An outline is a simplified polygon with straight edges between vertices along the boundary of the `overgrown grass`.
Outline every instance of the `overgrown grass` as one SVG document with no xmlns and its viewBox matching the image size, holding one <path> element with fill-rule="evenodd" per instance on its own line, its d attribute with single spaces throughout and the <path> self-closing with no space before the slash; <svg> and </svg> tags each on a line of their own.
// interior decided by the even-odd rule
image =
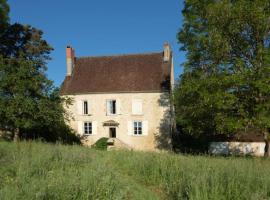
<svg viewBox="0 0 270 200">
<path fill-rule="evenodd" d="M 48 144 L 23 142 L 15 144 L 1 141 L 0 144 L 0 199 L 95 199 L 201 199 L 215 199 L 219 200 L 226 199 L 250 199 L 255 200 L 270 199 L 270 160 L 261 158 L 247 158 L 192 156 L 177 155 L 165 153 L 152 153 L 116 151 L 109 152 L 103 151 L 98 151 L 78 146 L 74 146 L 52 145 Z"/>
</svg>

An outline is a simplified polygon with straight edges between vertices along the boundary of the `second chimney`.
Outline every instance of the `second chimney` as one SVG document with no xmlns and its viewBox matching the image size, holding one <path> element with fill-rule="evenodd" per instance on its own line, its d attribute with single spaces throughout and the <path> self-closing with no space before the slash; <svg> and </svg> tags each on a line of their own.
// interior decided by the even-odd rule
<svg viewBox="0 0 270 200">
<path fill-rule="evenodd" d="M 169 43 L 165 42 L 164 45 L 163 49 L 164 47 L 164 52 L 163 61 L 165 62 L 169 62 L 171 58 L 171 49 Z"/>
<path fill-rule="evenodd" d="M 66 54 L 67 70 L 67 76 L 71 76 L 72 74 L 73 69 L 75 64 L 74 61 L 75 63 L 75 54 L 73 48 L 71 46 L 67 46 L 66 50 Z"/>
</svg>

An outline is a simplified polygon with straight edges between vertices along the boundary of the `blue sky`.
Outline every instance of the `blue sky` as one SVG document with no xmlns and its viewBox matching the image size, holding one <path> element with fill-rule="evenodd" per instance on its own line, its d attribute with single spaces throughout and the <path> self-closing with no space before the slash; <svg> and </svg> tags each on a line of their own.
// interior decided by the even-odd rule
<svg viewBox="0 0 270 200">
<path fill-rule="evenodd" d="M 177 42 L 176 35 L 182 24 L 182 20 L 181 11 L 183 7 L 183 0 L 81 0 L 8 0 L 11 10 L 10 14 L 11 22 L 18 22 L 24 24 L 29 24 L 44 31 L 44 37 L 54 49 L 51 55 L 52 59 L 48 64 L 48 70 L 47 74 L 49 79 L 53 80 L 56 86 L 60 86 L 65 76 L 66 72 L 65 47 L 70 44 L 75 50 L 76 56 L 93 56 L 123 54 L 154 52 L 162 51 L 163 44 L 166 40 L 171 44 L 174 54 L 175 77 L 178 77 L 182 70 L 180 64 L 184 62 L 185 58 L 184 53 L 179 51 L 180 46 Z"/>
</svg>

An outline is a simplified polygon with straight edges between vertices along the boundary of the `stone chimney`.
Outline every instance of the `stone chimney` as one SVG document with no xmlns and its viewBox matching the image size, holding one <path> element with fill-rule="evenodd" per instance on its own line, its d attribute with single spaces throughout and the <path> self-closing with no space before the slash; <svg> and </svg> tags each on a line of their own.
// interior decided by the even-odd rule
<svg viewBox="0 0 270 200">
<path fill-rule="evenodd" d="M 66 54 L 67 70 L 67 76 L 71 76 L 72 74 L 73 69 L 75 64 L 75 53 L 72 47 L 71 46 L 67 46 L 66 49 Z"/>
<path fill-rule="evenodd" d="M 170 46 L 168 42 L 165 42 L 163 48 L 164 48 L 163 59 L 164 62 L 169 62 L 171 58 L 171 50 Z"/>
</svg>

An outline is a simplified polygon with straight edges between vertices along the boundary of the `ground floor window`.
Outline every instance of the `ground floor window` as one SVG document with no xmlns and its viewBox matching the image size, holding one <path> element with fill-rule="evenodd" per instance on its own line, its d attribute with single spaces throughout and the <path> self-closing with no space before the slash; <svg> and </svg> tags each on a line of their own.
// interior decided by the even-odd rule
<svg viewBox="0 0 270 200">
<path fill-rule="evenodd" d="M 92 134 L 92 122 L 84 122 L 84 134 Z"/>
<path fill-rule="evenodd" d="M 142 135 L 142 122 L 140 121 L 134 121 L 134 126 L 133 124 L 134 128 L 134 135 Z"/>
</svg>

